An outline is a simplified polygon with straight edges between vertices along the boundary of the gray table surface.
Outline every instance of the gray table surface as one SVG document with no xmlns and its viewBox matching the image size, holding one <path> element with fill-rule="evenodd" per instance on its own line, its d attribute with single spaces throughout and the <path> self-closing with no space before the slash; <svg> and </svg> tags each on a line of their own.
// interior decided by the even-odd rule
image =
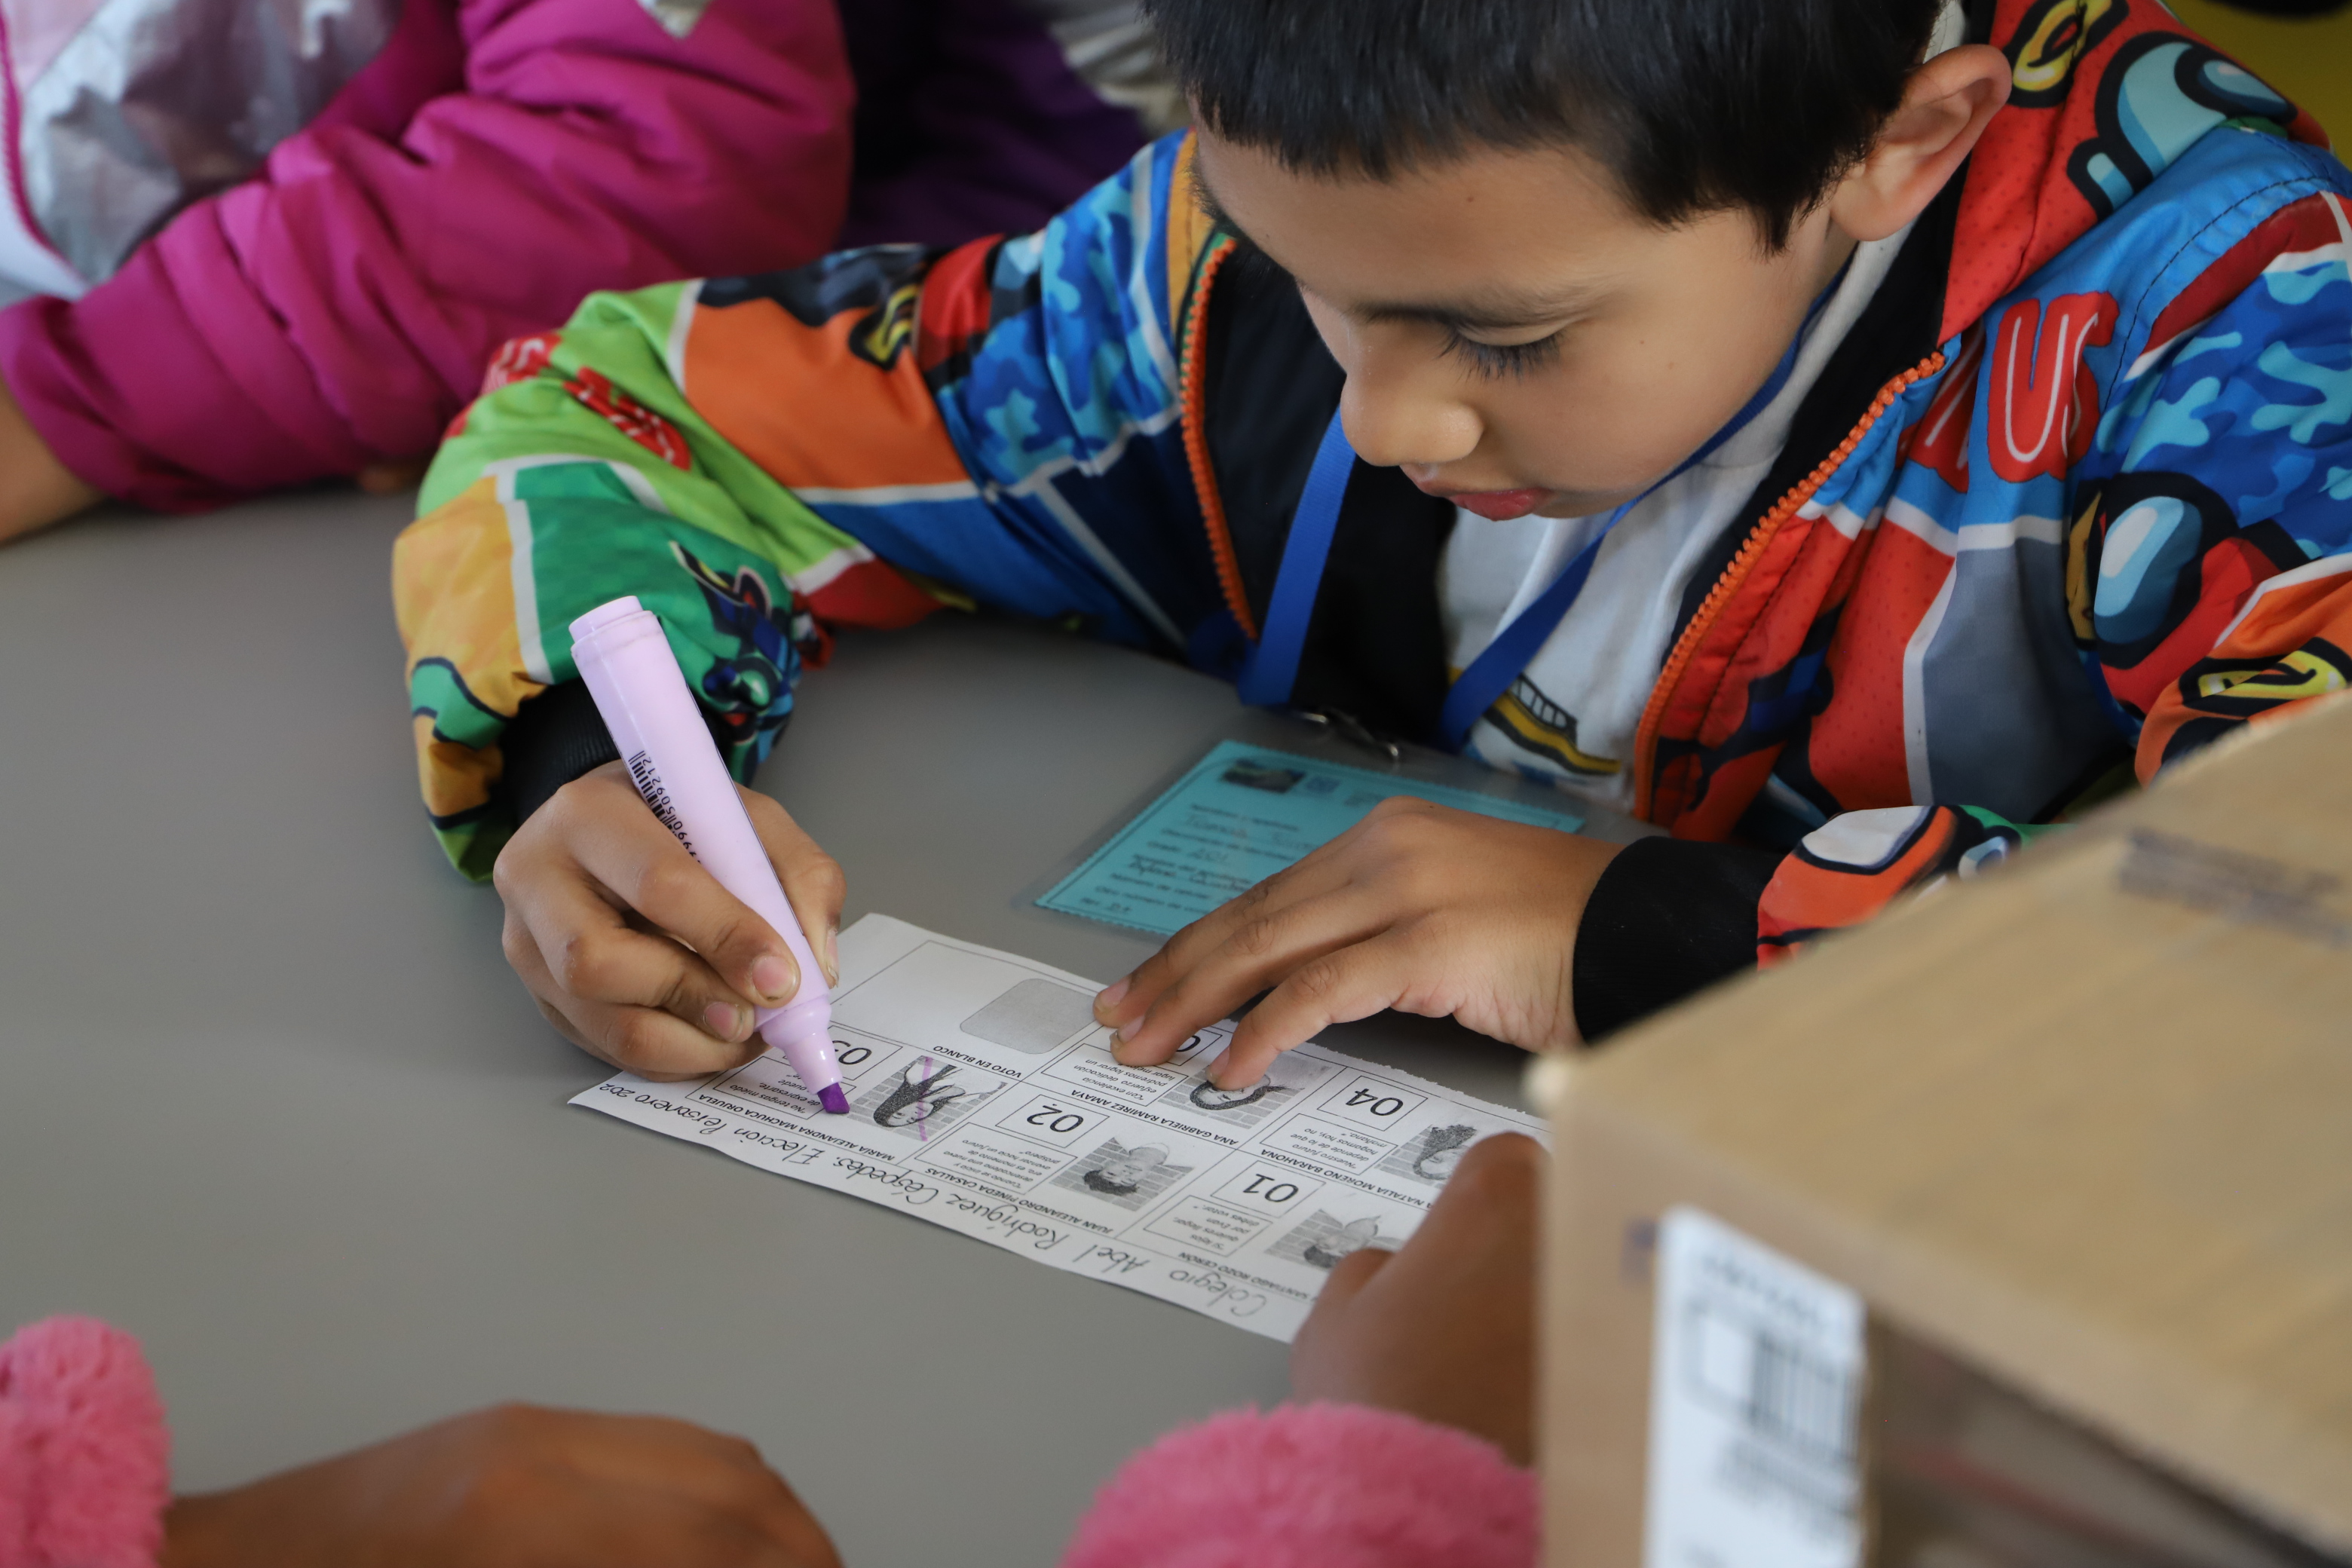
<svg viewBox="0 0 2352 1568">
<path fill-rule="evenodd" d="M 852 1565 L 1049 1563 L 1092 1490 L 1129 1454 L 1172 1426 L 1286 1392 L 1283 1347 L 1158 1301 L 1055 1271 L 852 1199 L 795 1184 L 563 1104 L 606 1070 L 551 1034 L 499 957 L 498 899 L 442 862 L 417 803 L 387 559 L 409 502 L 322 490 L 195 521 L 103 514 L 0 552 L 0 1328 L 63 1310 L 100 1314 L 143 1338 L 170 1402 L 181 1487 L 215 1488 L 504 1398 L 672 1414 L 752 1437 L 825 1520 Z M 1237 704 L 1229 688 L 1167 664 L 1031 628 L 942 616 L 909 633 L 845 637 L 761 780 L 846 866 L 850 919 L 873 910 L 1108 980 L 1149 952 L 1141 937 L 1028 907 L 1023 896 L 1220 737 L 1274 742 L 1364 765 L 1370 754 Z M 1383 1017 L 1327 1035 L 1335 1047 L 1507 1101 L 1524 1058 L 1442 1022 Z M 1474 770 L 1432 774 L 1542 800 L 1538 788 Z"/>
</svg>

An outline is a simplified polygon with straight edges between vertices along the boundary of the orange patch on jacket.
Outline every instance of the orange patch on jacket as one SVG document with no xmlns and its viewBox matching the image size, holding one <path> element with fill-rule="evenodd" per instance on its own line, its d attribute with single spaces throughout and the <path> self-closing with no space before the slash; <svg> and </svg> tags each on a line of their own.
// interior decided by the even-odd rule
<svg viewBox="0 0 2352 1568">
<path fill-rule="evenodd" d="M 867 312 L 845 310 L 816 329 L 804 326 L 773 300 L 755 300 L 727 307 L 698 309 L 688 333 L 685 377 L 692 403 L 719 434 L 778 481 L 792 489 L 849 489 L 969 481 L 913 353 L 897 353 L 881 365 L 852 347 L 852 334 Z"/>
</svg>

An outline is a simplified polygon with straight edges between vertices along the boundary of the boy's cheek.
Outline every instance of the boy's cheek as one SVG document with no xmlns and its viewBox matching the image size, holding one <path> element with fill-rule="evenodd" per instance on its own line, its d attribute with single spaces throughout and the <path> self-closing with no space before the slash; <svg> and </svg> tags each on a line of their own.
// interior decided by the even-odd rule
<svg viewBox="0 0 2352 1568">
<path fill-rule="evenodd" d="M 1712 408 L 1715 388 L 1657 376 L 1654 368 L 1638 363 L 1624 372 L 1586 368 L 1564 386 L 1503 387 L 1487 405 L 1487 449 L 1516 483 L 1553 491 L 1553 499 L 1538 510 L 1548 517 L 1576 517 L 1612 508 L 1641 494 L 1703 441 L 1722 421 L 1691 410 Z"/>
<path fill-rule="evenodd" d="M 1489 384 L 1479 395 L 1488 439 L 1482 448 L 1519 484 L 1555 491 L 1555 500 L 1538 509 L 1548 517 L 1577 517 L 1605 510 L 1634 499 L 1669 474 L 1735 416 L 1772 369 L 1727 363 L 1723 353 L 1635 334 L 1624 343 L 1580 345 L 1571 359 L 1546 374 Z"/>
</svg>

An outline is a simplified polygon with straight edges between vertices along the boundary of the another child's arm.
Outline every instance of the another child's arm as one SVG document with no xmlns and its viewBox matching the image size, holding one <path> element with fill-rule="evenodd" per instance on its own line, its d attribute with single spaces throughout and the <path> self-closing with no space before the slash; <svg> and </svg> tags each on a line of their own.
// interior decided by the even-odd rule
<svg viewBox="0 0 2352 1568">
<path fill-rule="evenodd" d="M 1538 1222 L 1547 1161 L 1541 1146 L 1526 1136 L 1504 1133 L 1472 1144 L 1417 1230 L 1394 1253 L 1368 1247 L 1339 1262 L 1292 1350 L 1293 1393 L 1301 1400 L 1342 1402 L 1386 1408 L 1482 1437 L 1521 1466 L 1533 1463 Z"/>
<path fill-rule="evenodd" d="M 822 251 L 847 199 L 851 86 L 833 6 L 819 0 L 716 0 L 681 39 L 631 0 L 419 0 L 384 52 L 318 121 L 277 147 L 257 177 L 186 209 L 79 300 L 30 300 L 0 313 L 0 374 L 55 457 L 89 487 L 150 507 L 182 511 L 428 453 L 499 342 L 559 321 L 590 289 L 799 260 Z M 424 105 L 404 119 L 377 101 L 413 95 Z M 447 72 L 446 87 L 405 79 Z"/>
<path fill-rule="evenodd" d="M 4 384 L 0 382 L 0 542 L 31 532 L 80 511 L 102 499 L 100 492 L 84 482 L 58 462 Z"/>
<path fill-rule="evenodd" d="M 1328 1564 L 1335 1568 L 1529 1568 L 1538 1554 L 1538 1494 L 1532 1461 L 1538 1215 L 1545 1158 L 1532 1141 L 1513 1134 L 1474 1145 L 1415 1234 L 1397 1252 L 1360 1251 L 1339 1264 L 1293 1350 L 1294 1394 L 1302 1403 L 1263 1413 L 1236 1411 L 1169 1436 L 1129 1460 L 1102 1491 L 1076 1531 L 1061 1568 L 1255 1568 L 1265 1563 Z"/>
<path fill-rule="evenodd" d="M 221 1492 L 176 1500 L 166 1514 L 159 1568 L 510 1568 L 549 1563 L 590 1568 L 839 1568 L 839 1559 L 823 1527 L 750 1443 L 672 1419 L 504 1405 L 452 1418 L 365 1448 Z"/>
<path fill-rule="evenodd" d="M 136 1340 L 95 1320 L 58 1318 L 26 1327 L 0 1347 L 0 1568 L 485 1568 L 559 1562 L 579 1568 L 635 1568 L 655 1562 L 684 1568 L 839 1568 L 824 1530 L 749 1444 L 672 1420 L 506 1406 L 458 1417 L 345 1455 L 217 1493 L 171 1500 L 164 1411 Z"/>
</svg>

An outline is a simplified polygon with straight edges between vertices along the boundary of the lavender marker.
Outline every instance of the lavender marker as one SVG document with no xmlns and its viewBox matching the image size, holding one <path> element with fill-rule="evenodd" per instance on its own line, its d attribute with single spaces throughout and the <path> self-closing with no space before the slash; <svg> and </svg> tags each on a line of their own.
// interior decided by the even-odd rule
<svg viewBox="0 0 2352 1568">
<path fill-rule="evenodd" d="M 802 978 L 797 993 L 785 1006 L 758 1010 L 754 1023 L 763 1041 L 782 1053 L 828 1113 L 845 1114 L 848 1109 L 830 1037 L 830 1001 L 822 973 L 686 682 L 657 616 L 626 595 L 572 621 L 573 658 L 641 796 L 660 820 L 726 889 L 771 924 L 789 948 Z"/>
</svg>

